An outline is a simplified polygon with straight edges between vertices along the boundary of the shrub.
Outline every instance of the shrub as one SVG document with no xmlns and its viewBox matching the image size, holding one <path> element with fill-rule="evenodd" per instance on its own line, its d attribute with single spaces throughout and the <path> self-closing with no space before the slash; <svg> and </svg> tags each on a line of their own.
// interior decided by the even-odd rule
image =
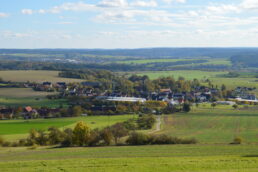
<svg viewBox="0 0 258 172">
<path fill-rule="evenodd" d="M 235 137 L 232 143 L 230 144 L 241 144 L 243 141 L 243 139 L 239 137 Z"/>
<path fill-rule="evenodd" d="M 132 132 L 129 136 L 129 137 L 126 142 L 130 145 L 145 145 L 150 143 L 150 137 L 147 135 L 143 133 L 136 132 Z"/>
<path fill-rule="evenodd" d="M 153 115 L 142 115 L 144 116 L 140 117 L 139 118 L 137 121 L 139 129 L 151 129 L 154 124 L 155 124 L 156 120 L 155 116 Z"/>
<path fill-rule="evenodd" d="M 90 134 L 89 145 L 90 146 L 94 146 L 98 145 L 101 140 L 101 134 L 99 130 L 97 129 L 93 130 L 92 130 Z"/>
<path fill-rule="evenodd" d="M 65 129 L 64 132 L 64 139 L 61 143 L 61 146 L 64 147 L 69 147 L 73 145 L 73 130 L 69 128 L 67 129 Z"/>
<path fill-rule="evenodd" d="M 51 127 L 47 130 L 49 131 L 48 135 L 49 143 L 52 145 L 58 144 L 62 142 L 64 139 L 65 135 L 66 134 L 57 128 L 55 127 Z"/>
<path fill-rule="evenodd" d="M 105 145 L 110 145 L 111 144 L 114 137 L 110 129 L 111 128 L 106 128 L 102 130 L 101 133 L 101 138 L 104 142 Z"/>
<path fill-rule="evenodd" d="M 2 146 L 5 147 L 10 147 L 12 143 L 8 141 L 6 141 L 2 143 Z"/>
</svg>

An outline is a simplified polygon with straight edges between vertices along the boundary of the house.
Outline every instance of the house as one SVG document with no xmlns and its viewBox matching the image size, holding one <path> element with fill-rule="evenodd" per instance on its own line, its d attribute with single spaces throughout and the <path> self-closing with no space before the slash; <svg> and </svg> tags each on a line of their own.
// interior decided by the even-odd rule
<svg viewBox="0 0 258 172">
<path fill-rule="evenodd" d="M 41 84 L 45 87 L 52 87 L 52 83 L 50 82 L 44 82 Z"/>
<path fill-rule="evenodd" d="M 28 106 L 24 108 L 23 111 L 23 115 L 24 119 L 30 119 L 35 118 L 39 115 L 38 114 L 37 110 L 36 110 L 29 106 Z"/>
<path fill-rule="evenodd" d="M 0 109 L 0 119 L 12 119 L 13 117 L 13 109 L 9 108 L 3 108 L 5 109 Z"/>
<path fill-rule="evenodd" d="M 231 105 L 232 106 L 236 104 L 235 102 L 231 101 L 217 101 L 216 104 L 223 105 Z"/>
<path fill-rule="evenodd" d="M 86 81 L 88 82 L 82 82 L 80 83 L 84 86 L 89 87 L 97 88 L 101 86 L 101 83 L 99 82 L 90 82 Z"/>
</svg>

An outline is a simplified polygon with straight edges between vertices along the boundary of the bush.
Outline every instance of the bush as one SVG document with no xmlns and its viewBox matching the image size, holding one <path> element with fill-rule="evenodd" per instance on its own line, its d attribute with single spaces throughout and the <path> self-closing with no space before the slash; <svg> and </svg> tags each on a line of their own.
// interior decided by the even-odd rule
<svg viewBox="0 0 258 172">
<path fill-rule="evenodd" d="M 132 132 L 129 136 L 129 137 L 126 142 L 130 145 L 145 145 L 150 143 L 150 137 L 147 135 L 142 133 L 136 132 Z"/>
<path fill-rule="evenodd" d="M 144 115 L 138 118 L 140 119 L 137 120 L 138 126 L 139 128 L 137 129 L 151 129 L 154 124 L 155 124 L 156 120 L 155 116 L 153 115 Z"/>
<path fill-rule="evenodd" d="M 5 147 L 10 147 L 12 143 L 8 141 L 6 141 L 2 143 L 2 146 Z"/>
<path fill-rule="evenodd" d="M 235 137 L 237 138 L 234 138 L 233 142 L 230 144 L 241 144 L 243 141 L 243 139 L 239 137 Z"/>
<path fill-rule="evenodd" d="M 93 130 L 92 130 L 90 134 L 89 145 L 90 146 L 97 146 L 101 140 L 101 134 L 99 130 L 97 129 Z"/>
<path fill-rule="evenodd" d="M 61 146 L 64 147 L 69 147 L 73 145 L 73 130 L 69 128 L 67 129 L 65 129 L 64 132 L 64 139 L 61 143 Z"/>
<path fill-rule="evenodd" d="M 104 142 L 105 145 L 110 145 L 111 144 L 114 137 L 111 130 L 109 129 L 111 128 L 106 128 L 102 130 L 101 133 L 101 138 Z"/>
</svg>

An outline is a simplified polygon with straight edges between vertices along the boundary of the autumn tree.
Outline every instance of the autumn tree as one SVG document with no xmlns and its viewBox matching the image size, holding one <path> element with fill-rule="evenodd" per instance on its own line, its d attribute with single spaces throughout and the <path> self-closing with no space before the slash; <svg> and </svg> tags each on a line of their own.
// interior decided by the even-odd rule
<svg viewBox="0 0 258 172">
<path fill-rule="evenodd" d="M 81 121 L 82 122 L 78 122 L 75 127 L 73 131 L 73 141 L 75 145 L 83 146 L 88 144 L 90 136 L 90 129 L 85 123 Z"/>
</svg>

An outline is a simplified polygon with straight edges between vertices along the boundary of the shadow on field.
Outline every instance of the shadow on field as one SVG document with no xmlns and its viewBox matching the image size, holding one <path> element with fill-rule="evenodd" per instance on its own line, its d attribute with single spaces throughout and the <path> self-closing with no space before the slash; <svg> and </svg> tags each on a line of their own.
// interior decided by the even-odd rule
<svg viewBox="0 0 258 172">
<path fill-rule="evenodd" d="M 248 157 L 251 158 L 249 157 L 253 158 L 251 157 L 256 158 L 258 157 L 258 155 L 246 155 L 242 157 Z"/>
</svg>

